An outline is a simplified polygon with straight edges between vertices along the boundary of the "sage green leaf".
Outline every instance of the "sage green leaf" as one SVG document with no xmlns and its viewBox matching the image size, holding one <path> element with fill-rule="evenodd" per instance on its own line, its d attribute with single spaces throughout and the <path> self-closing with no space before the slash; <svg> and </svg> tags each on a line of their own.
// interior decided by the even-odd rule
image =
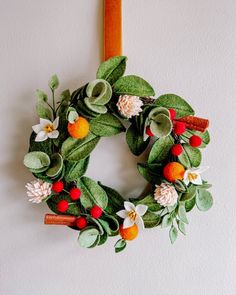
<svg viewBox="0 0 236 295">
<path fill-rule="evenodd" d="M 104 220 L 100 219 L 98 219 L 98 221 L 101 225 L 105 231 L 108 235 L 111 235 L 112 231 L 111 230 L 108 222 Z"/>
<path fill-rule="evenodd" d="M 178 216 L 180 220 L 186 224 L 188 224 L 188 220 L 186 214 L 185 205 L 184 203 L 180 203 L 178 209 Z"/>
<path fill-rule="evenodd" d="M 207 129 L 205 132 L 203 132 L 197 131 L 188 129 L 188 130 L 185 131 L 180 137 L 182 140 L 188 143 L 189 143 L 189 138 L 193 135 L 195 135 L 199 136 L 202 140 L 202 144 L 198 147 L 201 148 L 205 148 L 210 142 L 210 135 Z"/>
<path fill-rule="evenodd" d="M 123 208 L 124 202 L 124 200 L 120 194 L 115 190 L 114 189 L 104 185 L 99 182 L 98 183 L 105 191 L 108 197 L 108 204 L 105 210 L 110 214 L 114 214 Z"/>
<path fill-rule="evenodd" d="M 150 128 L 152 133 L 156 136 L 160 138 L 163 137 L 167 136 L 171 133 L 172 129 L 172 123 L 168 116 L 167 116 L 164 114 L 158 114 L 157 116 L 156 114 L 155 120 L 151 120 Z"/>
<path fill-rule="evenodd" d="M 120 133 L 125 131 L 125 127 L 123 125 L 117 117 L 109 113 L 101 115 L 100 116 L 90 121 L 90 131 L 96 135 L 99 136 L 112 136 Z"/>
<path fill-rule="evenodd" d="M 65 193 L 61 193 L 57 195 L 53 195 L 50 199 L 47 200 L 47 204 L 50 209 L 55 213 L 58 214 L 62 214 L 57 209 L 57 205 L 59 201 L 64 200 L 69 201 L 67 202 L 70 203 L 68 210 L 63 214 L 75 215 L 73 216 L 79 216 L 81 213 L 79 208 L 77 204 L 75 203 L 71 203 L 71 200 L 69 195 Z"/>
<path fill-rule="evenodd" d="M 68 115 L 68 121 L 72 124 L 77 120 L 79 116 L 77 112 L 75 111 L 70 111 Z"/>
<path fill-rule="evenodd" d="M 77 182 L 77 186 L 81 189 L 82 193 L 80 200 L 83 207 L 87 209 L 92 207 L 95 204 L 104 209 L 107 207 L 108 202 L 108 198 L 106 193 L 100 185 L 99 185 L 93 180 L 87 177 L 83 176 Z"/>
<path fill-rule="evenodd" d="M 103 105 L 99 105 L 95 104 L 92 103 L 90 98 L 85 98 L 84 101 L 85 104 L 88 108 L 89 109 L 94 112 L 97 113 L 101 114 L 105 114 L 107 112 L 107 108 Z"/>
<path fill-rule="evenodd" d="M 115 56 L 102 63 L 101 64 L 98 69 L 96 76 L 97 79 L 103 79 L 107 81 L 112 85 L 121 77 L 122 77 L 125 71 L 126 67 L 126 63 L 127 57 L 123 56 Z"/>
<path fill-rule="evenodd" d="M 172 244 L 175 242 L 178 236 L 178 232 L 175 226 L 172 225 L 171 230 L 170 228 L 169 234 L 170 240 Z"/>
<path fill-rule="evenodd" d="M 36 110 L 37 114 L 39 117 L 40 118 L 47 119 L 51 120 L 52 119 L 52 115 L 51 111 L 48 107 L 45 102 L 41 101 L 36 104 Z"/>
<path fill-rule="evenodd" d="M 174 184 L 176 190 L 180 192 L 182 192 L 182 193 L 187 191 L 187 188 L 184 182 L 180 180 L 176 180 Z"/>
<path fill-rule="evenodd" d="M 66 160 L 71 161 L 78 161 L 83 159 L 87 157 L 93 150 L 96 146 L 100 138 L 95 135 L 91 133 L 88 136 L 83 139 L 77 139 L 69 137 L 62 145 L 61 152 L 62 157 Z"/>
<path fill-rule="evenodd" d="M 178 159 L 181 164 L 186 168 L 187 168 L 191 167 L 191 163 L 189 158 L 188 155 L 184 149 L 183 149 L 182 153 L 178 156 Z"/>
<path fill-rule="evenodd" d="M 196 201 L 195 197 L 189 200 L 185 201 L 185 206 L 186 212 L 189 212 L 194 208 Z"/>
<path fill-rule="evenodd" d="M 212 187 L 212 185 L 208 183 L 203 183 L 202 185 L 198 185 L 197 188 L 200 189 L 208 189 Z"/>
<path fill-rule="evenodd" d="M 118 234 L 119 232 L 119 223 L 117 218 L 113 215 L 105 214 L 105 212 L 99 220 L 103 220 L 107 222 L 109 226 L 110 230 L 110 234 L 108 235 L 113 236 L 114 236 Z"/>
<path fill-rule="evenodd" d="M 125 248 L 127 244 L 127 242 L 125 240 L 121 239 L 119 239 L 116 243 L 114 247 L 115 247 L 115 252 L 118 253 L 125 249 Z"/>
<path fill-rule="evenodd" d="M 179 231 L 183 234 L 186 235 L 185 224 L 185 223 L 180 220 L 177 220 L 177 223 Z"/>
<path fill-rule="evenodd" d="M 102 106 L 108 103 L 111 98 L 112 94 L 112 89 L 110 84 L 106 81 L 102 79 L 97 79 L 92 81 L 87 85 L 86 91 L 88 98 L 85 98 L 92 104 L 98 105 Z M 86 99 L 85 102 L 86 104 Z"/>
<path fill-rule="evenodd" d="M 191 185 L 188 189 L 187 192 L 183 193 L 180 200 L 182 201 L 186 201 L 190 200 L 195 197 L 197 190 L 195 185 Z"/>
<path fill-rule="evenodd" d="M 201 211 L 205 211 L 209 210 L 212 206 L 213 204 L 213 200 L 212 196 L 210 192 L 204 189 L 201 189 L 197 191 L 196 200 L 196 204 L 199 210 Z"/>
<path fill-rule="evenodd" d="M 95 112 L 93 111 L 85 105 L 85 103 L 81 101 L 78 101 L 77 104 L 77 112 L 84 117 L 90 119 L 92 119 L 100 115 L 98 112 Z M 107 109 L 105 106 L 105 114 L 107 110 Z M 96 106 L 95 107 L 96 109 Z"/>
<path fill-rule="evenodd" d="M 36 96 L 39 102 L 40 101 L 47 102 L 48 98 L 46 94 L 46 93 L 41 90 L 37 89 L 39 90 L 36 90 Z"/>
<path fill-rule="evenodd" d="M 99 241 L 98 246 L 102 245 L 106 242 L 108 238 L 108 235 L 105 231 L 103 235 L 100 235 L 100 237 Z"/>
<path fill-rule="evenodd" d="M 146 141 L 143 140 L 143 136 L 141 135 L 140 134 L 134 124 L 131 124 L 126 133 L 126 140 L 129 147 L 131 151 L 134 155 L 138 156 L 144 152 L 144 151 L 148 146 L 150 139 L 149 137 Z"/>
<path fill-rule="evenodd" d="M 48 84 L 52 91 L 53 90 L 54 90 L 58 88 L 59 84 L 59 80 L 57 76 L 58 75 L 54 75 L 50 78 L 49 83 L 50 84 Z"/>
<path fill-rule="evenodd" d="M 147 211 L 144 216 L 142 216 L 143 221 L 145 226 L 145 228 L 151 228 L 155 227 L 160 223 L 161 219 L 160 215 L 158 215 L 150 211 Z"/>
<path fill-rule="evenodd" d="M 94 227 L 91 226 L 87 227 L 80 232 L 78 239 L 78 241 L 81 247 L 89 248 L 89 247 L 93 246 L 99 236 L 99 231 Z"/>
<path fill-rule="evenodd" d="M 156 99 L 154 103 L 155 105 L 164 107 L 168 109 L 173 108 L 176 112 L 176 117 L 179 118 L 190 115 L 194 115 L 194 111 L 190 105 L 182 98 L 174 94 L 165 94 Z"/>
<path fill-rule="evenodd" d="M 46 172 L 46 175 L 50 177 L 54 177 L 58 175 L 61 171 L 63 167 L 63 160 L 62 156 L 58 153 L 51 155 L 51 162 L 49 168 Z"/>
<path fill-rule="evenodd" d="M 150 112 L 148 116 L 148 118 L 155 121 L 158 116 L 158 115 L 163 114 L 167 116 L 168 117 L 170 117 L 170 113 L 168 109 L 164 107 L 154 107 Z"/>
<path fill-rule="evenodd" d="M 148 158 L 148 163 L 159 162 L 163 162 L 161 161 L 165 160 L 168 155 L 170 150 L 174 143 L 174 141 L 171 135 L 165 137 L 157 139 L 155 143 L 153 145 Z"/>
<path fill-rule="evenodd" d="M 172 218 L 171 214 L 167 214 L 163 217 L 162 221 L 161 226 L 163 228 L 170 226 L 172 223 Z"/>
<path fill-rule="evenodd" d="M 76 162 L 68 162 L 68 160 L 65 164 L 66 168 L 65 175 L 65 181 L 68 182 L 76 181 L 77 180 L 84 175 L 87 169 L 89 161 L 89 157 L 88 157 Z"/>
<path fill-rule="evenodd" d="M 99 234 L 102 235 L 104 234 L 104 230 L 102 225 L 101 224 L 98 220 L 99 219 L 96 219 L 90 216 L 87 217 L 87 218 L 92 224 L 93 222 L 93 225 L 97 227 L 99 231 Z"/>
<path fill-rule="evenodd" d="M 71 97 L 69 89 L 67 89 L 63 91 L 60 96 L 60 100 L 64 102 L 69 102 L 69 101 Z"/>
<path fill-rule="evenodd" d="M 151 194 L 150 194 L 145 197 L 141 199 L 133 200 L 133 202 L 135 205 L 142 204 L 148 206 L 148 210 L 154 212 L 156 212 L 163 208 L 154 198 L 155 197 Z"/>
<path fill-rule="evenodd" d="M 40 169 L 44 167 L 48 167 L 50 164 L 50 159 L 48 155 L 46 153 L 38 151 L 34 151 L 36 152 L 29 152 L 29 153 L 25 155 L 23 162 L 26 167 L 30 169 Z"/>
<path fill-rule="evenodd" d="M 123 94 L 141 96 L 152 96 L 156 95 L 151 85 L 143 79 L 137 76 L 133 75 L 128 75 L 130 76 L 125 76 L 118 79 L 113 86 L 113 91 L 117 94 Z"/>
</svg>

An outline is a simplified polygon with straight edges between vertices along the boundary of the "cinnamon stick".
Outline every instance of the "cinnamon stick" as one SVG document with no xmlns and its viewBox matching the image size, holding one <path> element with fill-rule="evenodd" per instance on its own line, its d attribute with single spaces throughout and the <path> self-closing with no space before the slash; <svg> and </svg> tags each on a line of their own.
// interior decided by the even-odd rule
<svg viewBox="0 0 236 295">
<path fill-rule="evenodd" d="M 44 223 L 44 224 L 49 225 L 59 225 L 74 226 L 76 221 L 77 217 L 69 215 L 63 215 L 49 214 L 45 214 Z"/>
<path fill-rule="evenodd" d="M 187 116 L 175 120 L 175 121 L 184 122 L 186 124 L 186 128 L 202 132 L 205 132 L 209 125 L 209 120 L 206 119 L 193 116 Z"/>
</svg>

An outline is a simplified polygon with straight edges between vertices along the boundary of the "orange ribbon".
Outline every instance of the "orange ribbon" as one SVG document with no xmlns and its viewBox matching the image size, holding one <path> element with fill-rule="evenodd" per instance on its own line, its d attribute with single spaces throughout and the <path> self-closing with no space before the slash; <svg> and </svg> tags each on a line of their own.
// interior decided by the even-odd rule
<svg viewBox="0 0 236 295">
<path fill-rule="evenodd" d="M 106 60 L 111 57 L 116 56 L 118 56 L 122 54 L 122 0 L 104 0 L 104 60 Z"/>
</svg>

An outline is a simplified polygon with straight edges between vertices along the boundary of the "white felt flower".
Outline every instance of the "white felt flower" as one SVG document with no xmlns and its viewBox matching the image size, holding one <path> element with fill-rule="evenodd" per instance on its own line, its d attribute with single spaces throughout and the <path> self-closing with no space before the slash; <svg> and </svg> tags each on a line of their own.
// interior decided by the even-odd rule
<svg viewBox="0 0 236 295">
<path fill-rule="evenodd" d="M 40 118 L 40 124 L 32 126 L 33 131 L 37 134 L 35 141 L 38 142 L 44 141 L 48 138 L 57 138 L 59 135 L 59 131 L 57 130 L 59 123 L 59 117 L 58 117 L 52 122 L 47 119 Z"/>
<path fill-rule="evenodd" d="M 193 168 L 187 169 L 184 174 L 184 178 L 183 180 L 186 185 L 189 185 L 187 184 L 192 183 L 196 185 L 201 185 L 202 183 L 202 179 L 200 174 L 205 171 L 210 167 L 207 166 L 201 166 L 203 167 Z"/>
<path fill-rule="evenodd" d="M 41 180 L 35 180 L 26 184 L 27 192 L 28 198 L 29 196 L 29 201 L 33 202 L 34 203 L 40 203 L 51 194 L 52 184 L 45 182 L 44 182 Z"/>
<path fill-rule="evenodd" d="M 119 111 L 123 116 L 127 118 L 132 118 L 130 117 L 135 116 L 139 115 L 140 112 L 142 112 L 141 105 L 142 107 L 143 103 L 140 99 L 140 98 L 136 96 L 123 95 L 121 96 L 120 96 L 118 100 L 117 105 Z"/>
<path fill-rule="evenodd" d="M 161 205 L 165 207 L 172 206 L 176 204 L 178 198 L 178 194 L 173 185 L 172 185 L 165 183 L 161 183 L 160 185 L 156 185 L 156 188 L 154 194 L 154 199 Z"/>
<path fill-rule="evenodd" d="M 116 213 L 119 217 L 124 218 L 123 227 L 124 228 L 128 228 L 134 225 L 135 224 L 137 224 L 139 227 L 144 228 L 144 223 L 142 217 L 146 212 L 148 208 L 146 205 L 144 205 L 140 204 L 136 206 L 133 203 L 126 201 L 125 200 L 124 205 L 125 210 L 121 210 Z"/>
</svg>

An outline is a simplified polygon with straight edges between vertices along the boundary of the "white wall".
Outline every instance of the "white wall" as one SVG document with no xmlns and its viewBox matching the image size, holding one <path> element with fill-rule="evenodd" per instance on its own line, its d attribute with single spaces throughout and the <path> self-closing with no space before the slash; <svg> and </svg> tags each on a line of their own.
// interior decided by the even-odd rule
<svg viewBox="0 0 236 295">
<path fill-rule="evenodd" d="M 102 0 L 40 0 L 0 0 L 0 41 L 1 157 L 0 250 L 0 295 L 49 295 L 53 294 L 88 295 L 146 294 L 175 295 L 236 294 L 235 267 L 236 232 L 235 211 L 235 164 L 236 58 L 236 0 L 123 0 L 124 54 L 129 55 L 128 72 L 141 75 L 153 84 L 158 94 L 174 92 L 188 99 L 199 116 L 208 117 L 211 122 L 212 143 L 204 153 L 204 163 L 212 167 L 205 175 L 214 185 L 212 190 L 215 200 L 214 207 L 207 213 L 201 213 L 196 210 L 191 214 L 187 237 L 181 237 L 174 246 L 170 245 L 167 231 L 158 229 L 147 230 L 121 254 L 115 255 L 113 249 L 115 239 L 111 239 L 105 246 L 91 250 L 81 249 L 76 242 L 77 233 L 64 227 L 43 226 L 43 216 L 49 211 L 45 205 L 33 205 L 27 202 L 24 184 L 32 178 L 22 164 L 22 158 L 27 149 L 27 142 L 31 127 L 38 120 L 34 111 L 34 92 L 36 88 L 46 89 L 49 76 L 56 72 L 61 80 L 61 89 L 68 87 L 72 90 L 87 81 L 93 79 L 102 55 Z M 119 189 L 125 194 L 134 195 L 134 190 L 140 191 L 145 183 L 135 170 L 136 159 L 130 155 L 122 135 L 102 142 L 93 154 L 89 175 Z M 103 163 L 105 159 L 108 166 L 104 169 Z"/>
</svg>

